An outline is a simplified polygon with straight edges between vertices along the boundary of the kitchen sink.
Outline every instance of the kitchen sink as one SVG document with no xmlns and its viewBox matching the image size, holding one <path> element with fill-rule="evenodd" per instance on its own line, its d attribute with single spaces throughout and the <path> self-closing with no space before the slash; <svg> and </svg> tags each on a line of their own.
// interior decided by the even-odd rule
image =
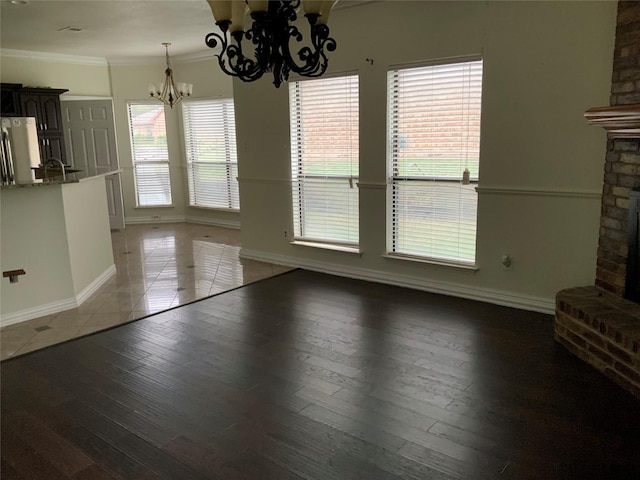
<svg viewBox="0 0 640 480">
<path fill-rule="evenodd" d="M 63 175 L 61 167 L 47 167 L 45 176 L 45 169 L 42 167 L 32 167 L 32 170 L 34 170 L 35 178 L 38 179 L 49 179 L 62 176 Z M 65 167 L 64 172 L 66 174 L 81 172 L 83 170 L 73 169 L 69 167 Z"/>
</svg>

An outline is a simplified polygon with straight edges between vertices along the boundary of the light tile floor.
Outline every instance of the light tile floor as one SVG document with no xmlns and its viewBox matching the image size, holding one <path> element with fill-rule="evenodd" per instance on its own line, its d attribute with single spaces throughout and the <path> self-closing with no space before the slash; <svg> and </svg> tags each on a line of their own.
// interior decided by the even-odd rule
<svg viewBox="0 0 640 480">
<path fill-rule="evenodd" d="M 238 230 L 184 223 L 150 225 L 130 225 L 124 230 L 112 232 L 112 240 L 116 274 L 80 307 L 9 326 L 0 329 L 0 359 L 2 360 L 155 313 L 287 271 L 292 268 L 239 258 L 240 235 Z"/>
</svg>

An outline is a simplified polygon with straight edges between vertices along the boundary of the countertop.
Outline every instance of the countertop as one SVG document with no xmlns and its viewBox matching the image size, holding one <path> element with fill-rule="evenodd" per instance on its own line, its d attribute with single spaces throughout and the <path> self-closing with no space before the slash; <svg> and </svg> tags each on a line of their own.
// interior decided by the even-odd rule
<svg viewBox="0 0 640 480">
<path fill-rule="evenodd" d="M 43 180 L 35 180 L 27 182 L 22 182 L 6 185 L 0 185 L 0 190 L 8 190 L 28 188 L 53 186 L 54 185 L 58 185 L 78 183 L 86 180 L 120 173 L 123 169 L 119 169 L 111 171 L 92 175 L 84 171 L 68 174 L 63 180 L 62 176 L 58 176 L 51 179 Z"/>
</svg>

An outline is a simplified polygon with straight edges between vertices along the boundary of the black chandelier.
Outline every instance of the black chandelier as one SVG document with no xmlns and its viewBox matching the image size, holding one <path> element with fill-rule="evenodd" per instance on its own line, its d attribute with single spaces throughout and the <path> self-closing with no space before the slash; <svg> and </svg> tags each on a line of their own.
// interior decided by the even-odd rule
<svg viewBox="0 0 640 480">
<path fill-rule="evenodd" d="M 304 38 L 295 24 L 301 0 L 208 0 L 218 27 L 222 30 L 222 35 L 211 33 L 206 36 L 207 47 L 215 48 L 220 44 L 222 49 L 217 55 L 219 65 L 226 74 L 237 77 L 243 81 L 250 82 L 257 80 L 266 72 L 272 72 L 274 76 L 274 84 L 277 88 L 288 79 L 290 72 L 307 77 L 319 77 L 326 71 L 328 63 L 325 51 L 334 51 L 336 47 L 335 39 L 329 37 L 328 17 L 331 9 L 337 0 L 302 0 L 302 7 L 310 27 L 309 41 L 306 45 L 290 46 L 291 39 L 300 44 Z M 249 29 L 245 30 L 244 19 L 247 10 L 253 21 Z M 300 47 L 296 54 L 292 55 L 291 49 Z M 251 54 L 247 55 L 244 49 L 252 49 Z"/>
</svg>

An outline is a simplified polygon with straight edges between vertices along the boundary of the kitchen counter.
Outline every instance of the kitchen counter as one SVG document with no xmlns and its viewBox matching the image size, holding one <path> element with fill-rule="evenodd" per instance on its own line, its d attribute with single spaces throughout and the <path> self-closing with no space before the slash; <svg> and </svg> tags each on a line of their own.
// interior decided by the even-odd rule
<svg viewBox="0 0 640 480">
<path fill-rule="evenodd" d="M 6 278 L 0 279 L 0 327 L 77 307 L 86 300 L 115 273 L 109 221 L 106 181 L 113 172 L 90 176 L 78 173 L 64 180 L 60 178 L 48 182 L 37 181 L 15 185 L 3 186 L 0 192 L 0 272 L 23 270 L 26 274 L 18 276 L 18 283 L 12 283 Z"/>
<path fill-rule="evenodd" d="M 41 187 L 77 183 L 79 183 L 90 179 L 102 177 L 115 174 L 122 172 L 122 169 L 118 169 L 111 171 L 92 175 L 87 172 L 83 171 L 67 174 L 65 178 L 60 175 L 49 179 L 35 180 L 27 182 L 19 182 L 7 185 L 0 185 L 0 190 L 6 190 Z"/>
</svg>

